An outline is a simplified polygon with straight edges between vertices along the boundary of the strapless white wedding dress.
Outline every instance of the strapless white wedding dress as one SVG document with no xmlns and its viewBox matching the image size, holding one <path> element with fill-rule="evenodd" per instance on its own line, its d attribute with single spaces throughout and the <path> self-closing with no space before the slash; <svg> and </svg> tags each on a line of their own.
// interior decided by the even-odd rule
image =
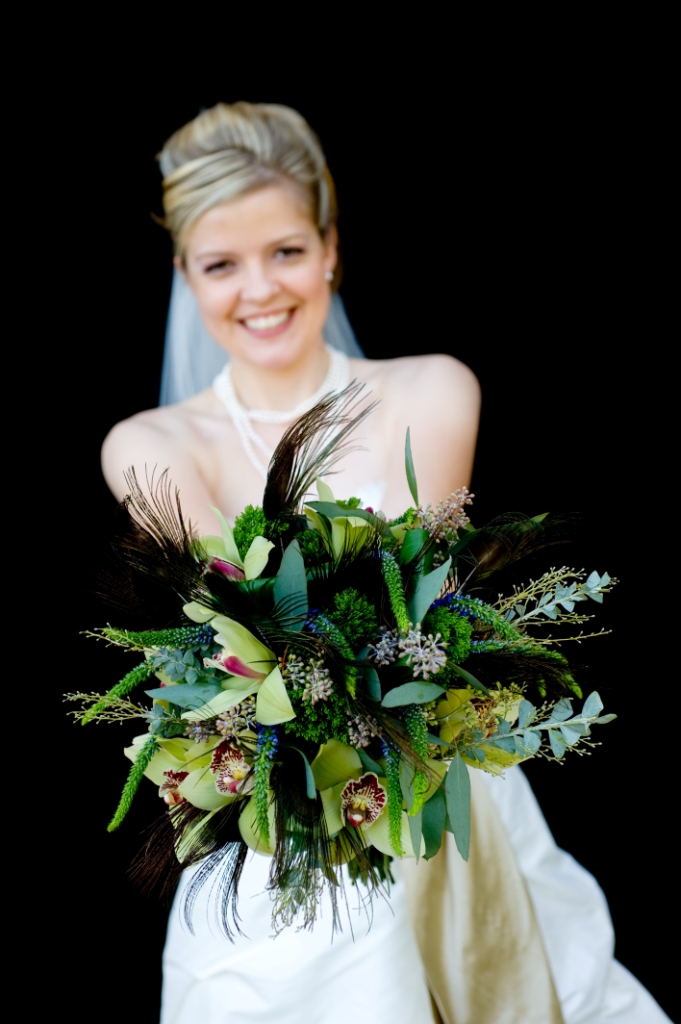
<svg viewBox="0 0 681 1024">
<path fill-rule="evenodd" d="M 331 908 L 327 897 L 322 916 L 311 933 L 289 929 L 272 939 L 270 896 L 265 892 L 270 859 L 250 854 L 240 884 L 239 909 L 244 934 L 231 943 L 218 932 L 208 884 L 201 892 L 192 917 L 195 934 L 189 933 L 180 912 L 185 883 L 181 883 L 170 915 L 164 958 L 161 1024 L 432 1024 L 430 998 L 406 903 L 405 889 L 395 863 L 396 882 L 389 901 L 376 900 L 370 930 L 363 912 L 351 912 L 352 932 L 344 919 L 342 933 L 331 938 Z M 556 845 L 522 770 L 517 766 L 498 779 L 480 771 L 507 832 L 534 906 L 565 1024 L 670 1024 L 669 1020 L 640 983 L 614 959 L 614 934 L 605 896 L 593 877 Z M 373 509 L 381 508 L 382 487 L 354 489 Z M 347 885 L 350 906 L 358 900 L 354 888 Z"/>
</svg>

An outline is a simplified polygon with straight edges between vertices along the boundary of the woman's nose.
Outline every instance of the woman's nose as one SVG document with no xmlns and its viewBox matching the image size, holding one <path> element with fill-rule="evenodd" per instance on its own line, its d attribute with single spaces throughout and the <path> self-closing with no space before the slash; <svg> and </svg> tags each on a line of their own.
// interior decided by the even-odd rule
<svg viewBox="0 0 681 1024">
<path fill-rule="evenodd" d="M 258 264 L 245 267 L 245 274 L 241 290 L 241 296 L 243 300 L 255 302 L 265 302 L 279 292 L 279 286 L 266 267 Z"/>
</svg>

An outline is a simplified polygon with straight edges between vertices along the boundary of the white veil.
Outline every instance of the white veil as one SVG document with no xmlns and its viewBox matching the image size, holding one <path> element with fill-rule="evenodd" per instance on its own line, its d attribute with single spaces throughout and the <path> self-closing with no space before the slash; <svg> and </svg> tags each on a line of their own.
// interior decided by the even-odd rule
<svg viewBox="0 0 681 1024">
<path fill-rule="evenodd" d="M 226 353 L 211 337 L 204 325 L 195 299 L 182 274 L 175 269 L 173 279 L 166 330 L 159 405 L 173 404 L 186 399 L 210 386 L 214 378 L 229 359 Z M 363 358 L 363 354 L 348 319 L 340 296 L 334 292 L 324 330 L 324 337 L 327 343 L 351 357 Z"/>
</svg>

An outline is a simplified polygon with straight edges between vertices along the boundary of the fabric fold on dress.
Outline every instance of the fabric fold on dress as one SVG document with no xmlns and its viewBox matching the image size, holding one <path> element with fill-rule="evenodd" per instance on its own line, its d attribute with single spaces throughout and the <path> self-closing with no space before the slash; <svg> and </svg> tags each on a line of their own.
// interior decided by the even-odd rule
<svg viewBox="0 0 681 1024">
<path fill-rule="evenodd" d="M 471 845 L 469 862 L 462 861 L 452 836 L 447 833 L 441 850 L 431 861 L 405 861 L 402 866 L 412 921 L 432 996 L 445 1024 L 563 1024 L 563 1018 L 534 909 L 509 839 L 479 772 L 471 772 Z"/>
</svg>

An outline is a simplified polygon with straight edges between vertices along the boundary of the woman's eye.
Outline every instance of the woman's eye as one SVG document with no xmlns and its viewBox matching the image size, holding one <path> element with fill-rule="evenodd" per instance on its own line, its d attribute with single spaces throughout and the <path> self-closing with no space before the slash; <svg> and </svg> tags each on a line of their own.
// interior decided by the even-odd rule
<svg viewBox="0 0 681 1024">
<path fill-rule="evenodd" d="M 229 260 L 219 260 L 204 267 L 204 273 L 210 273 L 223 272 L 232 269 L 235 265 L 233 261 Z"/>
<path fill-rule="evenodd" d="M 288 246 L 279 248 L 276 252 L 276 256 L 282 256 L 285 258 L 302 254 L 304 253 L 304 248 L 298 247 Z"/>
</svg>

